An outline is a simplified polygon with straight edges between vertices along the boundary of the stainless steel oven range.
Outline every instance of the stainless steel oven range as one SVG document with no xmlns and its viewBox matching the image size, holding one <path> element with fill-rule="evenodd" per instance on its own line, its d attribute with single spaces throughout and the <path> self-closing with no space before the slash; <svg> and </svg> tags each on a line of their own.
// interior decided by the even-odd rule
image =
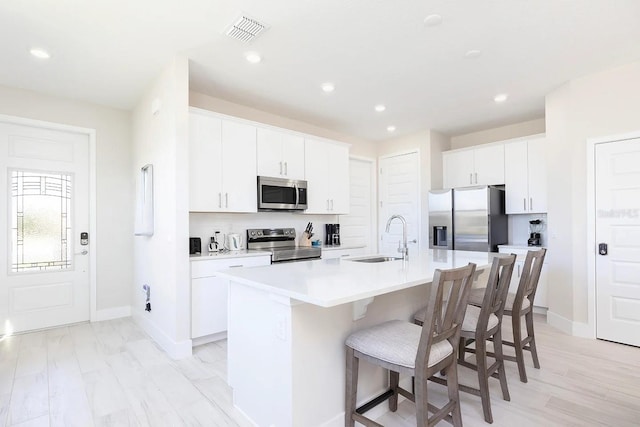
<svg viewBox="0 0 640 427">
<path fill-rule="evenodd" d="M 291 261 L 296 261 L 313 259 L 317 259 L 321 257 L 321 249 L 318 247 L 296 246 L 296 232 L 294 228 L 273 228 L 269 229 L 247 229 L 247 249 L 254 250 L 270 251 L 272 254 L 272 263 Z"/>
</svg>

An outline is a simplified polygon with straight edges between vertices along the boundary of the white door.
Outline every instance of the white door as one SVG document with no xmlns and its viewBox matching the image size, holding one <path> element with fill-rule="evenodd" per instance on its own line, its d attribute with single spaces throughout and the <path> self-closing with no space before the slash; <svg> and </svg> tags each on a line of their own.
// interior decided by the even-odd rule
<svg viewBox="0 0 640 427">
<path fill-rule="evenodd" d="M 640 139 L 598 144 L 595 149 L 596 181 L 595 189 L 596 211 L 596 243 L 598 251 L 596 258 L 597 337 L 603 339 L 640 346 Z M 600 245 L 606 245 L 607 254 L 601 253 Z"/>
<path fill-rule="evenodd" d="M 5 123 L 0 123 L 0 240 L 0 313 L 0 334 L 38 329 L 89 320 L 90 314 L 89 250 L 93 236 L 88 236 L 87 245 L 82 245 L 81 233 L 89 231 L 89 144 L 88 135 Z"/>
<path fill-rule="evenodd" d="M 420 176 L 419 171 L 419 156 L 416 152 L 401 155 L 381 158 L 379 174 L 379 193 L 380 201 L 379 218 L 380 252 L 388 254 L 397 253 L 398 243 L 402 238 L 402 223 L 398 220 L 394 220 L 391 225 L 389 233 L 386 232 L 386 223 L 391 216 L 396 214 L 404 217 L 407 223 L 407 236 L 409 251 L 409 255 L 418 253 L 419 249 L 420 206 L 419 187 Z"/>
<path fill-rule="evenodd" d="M 373 160 L 364 160 L 352 158 L 349 162 L 349 175 L 350 199 L 349 214 L 340 216 L 339 220 L 340 224 L 341 244 L 345 246 L 353 246 L 364 247 L 364 253 L 373 253 L 377 251 L 375 208 L 375 164 Z"/>
</svg>

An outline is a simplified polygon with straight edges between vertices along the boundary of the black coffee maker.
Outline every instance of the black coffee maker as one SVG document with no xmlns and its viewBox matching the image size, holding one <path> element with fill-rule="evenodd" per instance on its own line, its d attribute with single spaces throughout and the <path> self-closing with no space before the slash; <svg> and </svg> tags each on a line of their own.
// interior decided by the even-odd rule
<svg viewBox="0 0 640 427">
<path fill-rule="evenodd" d="M 340 224 L 325 224 L 325 246 L 340 246 Z"/>
<path fill-rule="evenodd" d="M 541 233 L 543 226 L 542 220 L 537 219 L 529 221 L 530 227 L 529 225 L 530 231 L 530 237 L 528 240 L 528 246 L 541 246 Z"/>
</svg>

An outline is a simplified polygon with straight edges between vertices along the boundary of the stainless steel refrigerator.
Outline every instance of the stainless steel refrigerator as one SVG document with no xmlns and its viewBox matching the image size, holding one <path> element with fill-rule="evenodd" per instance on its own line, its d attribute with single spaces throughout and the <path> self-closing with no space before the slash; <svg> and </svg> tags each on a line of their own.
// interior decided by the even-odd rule
<svg viewBox="0 0 640 427">
<path fill-rule="evenodd" d="M 429 247 L 462 250 L 490 252 L 497 252 L 497 245 L 508 243 L 508 229 L 507 216 L 505 212 L 505 194 L 502 188 L 487 186 L 480 186 L 449 190 L 437 190 L 429 192 Z"/>
</svg>

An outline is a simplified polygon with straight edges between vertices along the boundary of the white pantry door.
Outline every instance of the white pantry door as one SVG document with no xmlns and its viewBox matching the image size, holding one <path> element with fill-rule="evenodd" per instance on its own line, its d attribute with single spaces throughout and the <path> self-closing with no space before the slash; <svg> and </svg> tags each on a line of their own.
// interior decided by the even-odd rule
<svg viewBox="0 0 640 427">
<path fill-rule="evenodd" d="M 387 254 L 397 254 L 398 243 L 402 238 L 402 226 L 400 221 L 396 219 L 392 222 L 389 233 L 386 232 L 386 223 L 393 214 L 403 215 L 407 223 L 407 237 L 410 256 L 419 252 L 420 199 L 419 194 L 419 157 L 417 152 L 395 156 L 380 158 L 379 183 L 379 193 L 380 201 L 379 218 L 380 252 Z"/>
<path fill-rule="evenodd" d="M 596 215 L 596 242 L 598 253 L 596 257 L 596 272 L 597 338 L 633 345 L 640 346 L 640 139 L 629 140 L 598 144 L 595 148 L 596 181 L 595 185 Z"/>
<path fill-rule="evenodd" d="M 90 312 L 89 250 L 93 236 L 88 236 L 89 245 L 81 245 L 81 232 L 89 232 L 89 135 L 0 122 L 0 243 L 0 302 L 0 335 L 39 329 L 89 320 Z"/>
</svg>

